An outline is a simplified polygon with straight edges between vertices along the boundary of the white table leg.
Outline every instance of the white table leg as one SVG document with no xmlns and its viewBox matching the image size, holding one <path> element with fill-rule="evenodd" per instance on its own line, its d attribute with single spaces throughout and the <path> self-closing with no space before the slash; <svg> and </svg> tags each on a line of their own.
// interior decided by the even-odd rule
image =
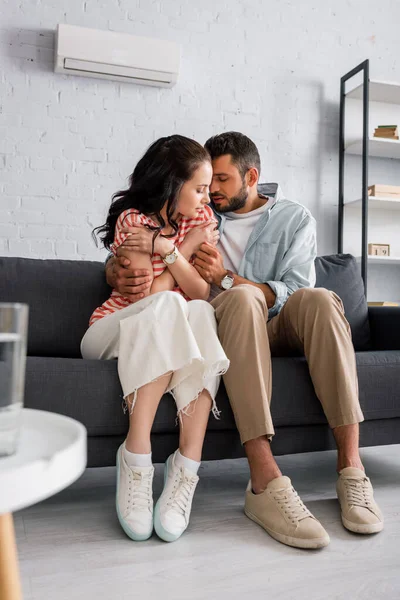
<svg viewBox="0 0 400 600">
<path fill-rule="evenodd" d="M 14 527 L 13 517 L 11 513 L 8 513 L 0 515 L 0 600 L 22 600 L 21 586 L 20 583 L 17 552 Z"/>
</svg>

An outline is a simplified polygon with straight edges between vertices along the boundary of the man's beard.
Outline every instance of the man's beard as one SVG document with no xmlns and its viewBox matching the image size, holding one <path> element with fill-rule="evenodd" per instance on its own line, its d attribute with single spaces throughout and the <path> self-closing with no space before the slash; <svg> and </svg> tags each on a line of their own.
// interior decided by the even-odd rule
<svg viewBox="0 0 400 600">
<path fill-rule="evenodd" d="M 238 194 L 229 199 L 225 197 L 228 201 L 226 205 L 220 206 L 215 206 L 216 210 L 220 213 L 233 212 L 242 209 L 245 205 L 248 198 L 248 194 L 246 190 L 246 185 L 244 181 L 242 187 Z M 218 194 L 215 195 L 218 196 Z"/>
</svg>

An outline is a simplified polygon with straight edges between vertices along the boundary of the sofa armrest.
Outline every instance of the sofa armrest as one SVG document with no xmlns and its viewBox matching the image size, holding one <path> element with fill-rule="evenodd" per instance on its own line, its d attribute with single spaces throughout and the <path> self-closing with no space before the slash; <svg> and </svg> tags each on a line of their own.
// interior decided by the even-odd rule
<svg viewBox="0 0 400 600">
<path fill-rule="evenodd" d="M 400 307 L 383 307 L 369 307 L 368 312 L 370 327 L 372 347 L 373 350 L 400 350 Z"/>
</svg>

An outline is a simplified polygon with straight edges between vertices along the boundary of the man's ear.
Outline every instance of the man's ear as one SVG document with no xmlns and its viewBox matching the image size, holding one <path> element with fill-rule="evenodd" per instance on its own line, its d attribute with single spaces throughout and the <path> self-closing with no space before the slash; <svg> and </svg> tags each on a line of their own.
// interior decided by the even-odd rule
<svg viewBox="0 0 400 600">
<path fill-rule="evenodd" d="M 247 181 L 247 186 L 252 187 L 257 184 L 259 178 L 259 174 L 257 168 L 253 167 L 248 170 L 248 171 L 246 175 Z"/>
</svg>

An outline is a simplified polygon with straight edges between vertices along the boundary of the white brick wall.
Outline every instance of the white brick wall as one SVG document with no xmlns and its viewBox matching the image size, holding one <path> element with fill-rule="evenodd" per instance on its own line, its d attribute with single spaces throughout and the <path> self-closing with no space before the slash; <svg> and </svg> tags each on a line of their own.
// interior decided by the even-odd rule
<svg viewBox="0 0 400 600">
<path fill-rule="evenodd" d="M 318 221 L 320 254 L 336 250 L 338 101 L 339 77 L 369 56 L 373 77 L 400 81 L 398 54 L 398 24 L 400 20 L 400 2 L 383 0 L 378 5 L 360 0 L 303 1 L 259 0 L 199 0 L 191 2 L 180 0 L 113 0 L 90 2 L 71 0 L 62 4 L 59 0 L 0 0 L 0 253 L 20 256 L 101 259 L 103 254 L 91 241 L 91 228 L 103 222 L 112 193 L 121 187 L 147 145 L 159 136 L 176 132 L 205 141 L 210 135 L 228 129 L 239 130 L 253 138 L 260 150 L 263 164 L 262 180 L 279 181 L 288 197 L 299 200 L 311 209 Z M 113 30 L 174 40 L 182 44 L 182 67 L 178 85 L 170 91 L 128 84 L 56 75 L 52 71 L 54 31 L 58 22 Z M 380 173 L 381 160 L 371 165 Z M 355 163 L 349 169 L 356 178 Z"/>
</svg>

